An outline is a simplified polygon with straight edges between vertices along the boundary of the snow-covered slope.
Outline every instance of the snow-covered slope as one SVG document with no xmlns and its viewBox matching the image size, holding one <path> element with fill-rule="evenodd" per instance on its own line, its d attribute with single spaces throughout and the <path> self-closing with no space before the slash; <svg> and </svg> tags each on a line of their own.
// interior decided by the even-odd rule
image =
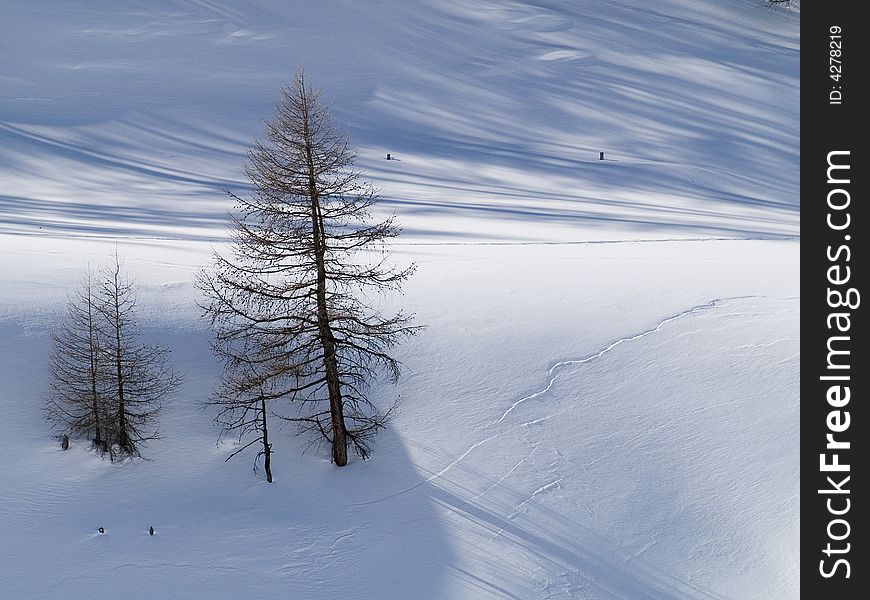
<svg viewBox="0 0 870 600">
<path fill-rule="evenodd" d="M 798 231 L 798 18 L 792 11 L 763 9 L 760 0 L 701 3 L 685 0 L 591 2 L 499 1 L 467 3 L 448 0 L 303 2 L 190 0 L 37 3 L 13 0 L 4 3 L 0 20 L 0 173 L 5 184 L 0 200 L 4 229 L 175 236 L 219 236 L 224 210 L 221 188 L 245 185 L 241 168 L 247 146 L 271 113 L 279 84 L 301 65 L 326 92 L 360 152 L 360 161 L 399 212 L 409 233 L 436 238 L 451 234 L 502 239 L 568 239 L 630 236 L 795 236 Z M 387 151 L 401 161 L 384 161 Z"/>
<path fill-rule="evenodd" d="M 363 598 L 789 599 L 798 597 L 798 241 L 798 225 L 798 12 L 761 8 L 761 2 L 491 0 L 472 4 L 447 0 L 299 2 L 202 0 L 11 2 L 0 9 L 0 273 L 0 598 L 91 598 L 111 592 L 130 598 Z M 375 395 L 386 403 L 401 395 L 401 410 L 369 460 L 334 469 L 326 452 L 308 451 L 289 426 L 275 437 L 275 484 L 251 472 L 252 452 L 224 462 L 230 451 L 198 405 L 220 375 L 196 308 L 192 276 L 206 264 L 210 245 L 223 240 L 224 188 L 242 190 L 245 149 L 271 111 L 278 84 L 300 64 L 323 88 L 359 150 L 359 160 L 408 234 L 392 248 L 400 260 L 420 263 L 400 302 L 429 328 L 398 351 L 406 369 L 397 387 L 379 384 Z M 139 283 L 144 334 L 167 345 L 186 382 L 162 416 L 162 438 L 145 449 L 148 460 L 109 465 L 78 442 L 63 453 L 42 420 L 49 332 L 86 265 L 104 261 L 116 244 Z"/>
<path fill-rule="evenodd" d="M 55 317 L 71 260 L 68 254 L 46 253 L 44 238 L 15 238 L 3 253 L 28 269 L 7 267 L 2 296 L 50 306 L 12 308 L 15 318 L 3 321 L 0 362 L 3 366 L 0 511 L 5 542 L 0 548 L 5 593 L 11 598 L 90 598 L 101 589 L 120 588 L 128 598 L 185 597 L 402 598 L 797 598 L 798 424 L 798 264 L 794 242 L 663 242 L 549 246 L 442 246 L 414 250 L 421 263 L 404 300 L 430 329 L 401 350 L 407 369 L 397 389 L 387 386 L 377 395 L 387 402 L 401 393 L 403 409 L 369 461 L 336 470 L 325 452 L 305 454 L 289 428 L 275 438 L 277 482 L 271 486 L 251 472 L 252 452 L 223 463 L 231 448 L 215 445 L 216 433 L 195 403 L 214 385 L 217 369 L 192 308 L 193 293 L 180 251 L 147 244 L 127 247 L 130 270 L 139 273 L 150 334 L 172 346 L 175 365 L 187 375 L 187 383 L 163 418 L 164 439 L 148 448 L 149 461 L 113 466 L 89 454 L 82 443 L 64 454 L 40 421 L 39 403 L 45 388 L 46 329 Z M 111 245 L 82 241 L 63 247 L 83 259 L 108 254 Z"/>
</svg>

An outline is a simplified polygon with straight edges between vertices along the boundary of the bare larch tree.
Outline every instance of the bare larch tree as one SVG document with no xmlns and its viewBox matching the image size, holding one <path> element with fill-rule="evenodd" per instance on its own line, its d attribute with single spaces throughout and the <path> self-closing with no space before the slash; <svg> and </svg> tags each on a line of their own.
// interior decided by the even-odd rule
<svg viewBox="0 0 870 600">
<path fill-rule="evenodd" d="M 102 333 L 96 306 L 95 285 L 92 272 L 88 271 L 79 288 L 69 295 L 66 317 L 52 334 L 52 350 L 49 363 L 50 389 L 45 408 L 46 416 L 55 428 L 73 436 L 90 438 L 94 446 L 102 453 L 108 452 L 111 438 L 111 429 L 105 394 L 107 375 L 104 363 L 101 359 L 100 341 Z"/>
<path fill-rule="evenodd" d="M 215 331 L 214 349 L 224 362 L 224 389 L 246 389 L 248 399 L 260 398 L 262 415 L 267 404 L 294 402 L 299 411 L 284 416 L 331 444 L 333 463 L 343 467 L 348 461 L 348 444 L 363 458 L 369 456 L 371 435 L 383 427 L 393 408 L 379 409 L 368 397 L 369 383 L 383 371 L 395 382 L 399 375 L 399 364 L 388 352 L 398 341 L 418 330 L 404 313 L 384 315 L 369 306 L 381 292 L 398 289 L 413 268 L 398 269 L 387 261 L 385 241 L 399 234 L 391 218 L 378 222 L 369 214 L 378 196 L 353 167 L 355 157 L 344 135 L 337 131 L 329 112 L 299 70 L 292 83 L 283 88 L 274 120 L 266 125 L 265 138 L 251 146 L 246 172 L 254 188 L 250 197 L 232 195 L 237 205 L 231 220 L 231 256 L 215 255 L 214 268 L 199 279 L 205 298 L 203 307 Z M 227 396 L 220 390 L 214 400 Z"/>
<path fill-rule="evenodd" d="M 138 341 L 135 287 L 123 271 L 120 259 L 116 253 L 112 262 L 100 270 L 100 280 L 97 295 L 99 300 L 96 307 L 101 319 L 102 340 L 101 353 L 108 372 L 107 392 L 114 437 L 113 441 L 122 456 L 139 456 L 141 444 L 158 437 L 158 417 L 163 399 L 181 384 L 181 378 L 167 363 L 168 349 L 157 345 L 144 344 Z"/>
<path fill-rule="evenodd" d="M 134 287 L 122 271 L 120 259 L 116 253 L 111 264 L 100 269 L 96 275 L 89 271 L 78 289 L 70 295 L 66 317 L 52 335 L 52 349 L 49 368 L 51 383 L 45 409 L 47 418 L 56 428 L 74 436 L 91 438 L 95 447 L 102 453 L 111 456 L 140 456 L 139 445 L 156 436 L 158 415 L 162 399 L 180 384 L 180 378 L 166 363 L 167 349 L 137 342 L 136 300 Z"/>
</svg>

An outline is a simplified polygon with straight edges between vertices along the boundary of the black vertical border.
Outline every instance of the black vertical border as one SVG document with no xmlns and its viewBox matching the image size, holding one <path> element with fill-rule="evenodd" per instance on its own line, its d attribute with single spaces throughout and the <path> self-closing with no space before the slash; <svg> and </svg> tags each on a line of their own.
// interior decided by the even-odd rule
<svg viewBox="0 0 870 600">
<path fill-rule="evenodd" d="M 869 267 L 863 237 L 870 234 L 865 181 L 868 177 L 864 121 L 870 108 L 864 82 L 870 59 L 865 41 L 870 32 L 870 25 L 858 15 L 862 2 L 843 0 L 830 2 L 806 2 L 801 18 L 801 345 L 801 592 L 804 598 L 842 600 L 866 598 L 870 587 L 870 565 L 867 550 L 870 539 L 865 529 L 868 495 L 857 490 L 868 488 L 866 461 L 868 434 L 867 409 L 870 369 L 867 358 L 870 346 L 863 303 L 870 302 L 868 295 L 857 308 L 831 308 L 828 301 L 828 289 L 868 291 L 865 284 Z M 848 450 L 826 450 L 829 413 L 837 409 L 828 403 L 826 393 L 833 382 L 819 379 L 833 373 L 827 368 L 829 336 L 848 335 L 850 369 L 837 372 L 849 376 L 850 401 L 838 410 L 849 412 L 849 429 L 834 436 L 851 444 Z M 828 226 L 828 193 L 837 188 L 847 189 L 850 199 L 848 208 L 833 215 L 835 224 L 842 224 L 846 211 L 850 215 L 849 229 L 837 231 Z M 828 183 L 828 154 L 834 151 L 849 151 L 848 161 L 839 156 L 837 162 L 850 164 L 848 185 Z M 841 78 L 835 81 L 831 67 L 832 27 L 842 27 Z M 840 463 L 851 465 L 848 472 L 821 472 L 820 453 L 838 453 Z M 851 326 L 848 334 L 828 329 L 828 315 L 834 312 L 849 312 Z M 835 287 L 828 281 L 828 268 L 840 263 L 839 277 L 850 267 L 849 282 Z M 849 578 L 842 563 L 832 577 L 824 577 L 821 572 L 824 568 L 830 573 L 838 557 L 849 561 Z M 832 487 L 826 476 L 830 476 L 849 494 L 828 494 L 819 492 Z M 848 537 L 839 541 L 829 539 L 828 525 L 839 517 L 850 524 L 834 523 L 831 530 L 837 538 L 848 531 Z M 830 514 L 827 502 L 831 498 L 833 510 L 843 510 L 849 498 L 849 511 L 839 516 Z M 849 246 L 848 259 L 844 250 L 834 262 L 828 257 L 843 245 Z M 825 554 L 828 543 L 840 550 L 847 548 L 849 552 Z M 832 104 L 831 91 L 842 92 L 841 104 Z M 835 203 L 843 204 L 844 194 L 835 192 Z M 843 475 L 851 477 L 843 486 Z"/>
</svg>

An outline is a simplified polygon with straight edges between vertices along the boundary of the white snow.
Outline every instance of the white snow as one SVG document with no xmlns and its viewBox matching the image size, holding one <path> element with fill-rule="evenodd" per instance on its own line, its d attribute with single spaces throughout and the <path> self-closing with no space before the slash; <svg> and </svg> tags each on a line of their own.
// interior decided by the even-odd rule
<svg viewBox="0 0 870 600">
<path fill-rule="evenodd" d="M 799 396 L 798 11 L 768 10 L 755 0 L 722 3 L 681 0 L 592 2 L 418 0 L 402 3 L 153 0 L 121 3 L 68 1 L 47 3 L 6 2 L 0 15 L 0 357 L 0 597 L 89 599 L 114 592 L 127 598 L 338 598 L 790 599 L 799 597 Z M 401 395 L 401 410 L 368 461 L 335 469 L 324 449 L 307 451 L 290 426 L 275 435 L 274 485 L 252 471 L 253 449 L 227 462 L 233 444 L 221 442 L 199 402 L 213 389 L 220 372 L 199 314 L 192 279 L 224 236 L 225 188 L 244 193 L 244 152 L 271 114 L 278 85 L 301 63 L 323 87 L 359 153 L 359 162 L 407 233 L 391 247 L 398 260 L 420 265 L 401 296 L 381 300 L 413 311 L 428 329 L 398 350 L 405 371 L 397 386 L 377 383 L 374 395 L 387 404 Z M 109 464 L 78 440 L 64 453 L 42 419 L 50 330 L 64 311 L 65 295 L 88 266 L 105 261 L 116 245 L 139 284 L 144 335 L 172 347 L 172 363 L 187 379 L 161 418 L 163 438 L 144 449 L 148 460 Z"/>
</svg>

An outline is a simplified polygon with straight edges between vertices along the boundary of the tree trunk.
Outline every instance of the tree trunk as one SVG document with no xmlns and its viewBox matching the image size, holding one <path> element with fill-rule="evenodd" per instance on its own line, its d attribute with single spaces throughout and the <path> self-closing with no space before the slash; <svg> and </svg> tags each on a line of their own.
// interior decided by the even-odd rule
<svg viewBox="0 0 870 600">
<path fill-rule="evenodd" d="M 117 338 L 116 365 L 117 386 L 118 396 L 118 442 L 121 449 L 126 451 L 129 450 L 130 442 L 128 434 L 126 419 L 126 410 L 124 394 L 124 382 L 122 366 L 122 361 L 120 341 L 120 332 L 118 332 Z"/>
<path fill-rule="evenodd" d="M 91 395 L 95 434 L 94 443 L 97 448 L 103 451 L 105 442 L 102 431 L 100 416 L 101 408 L 97 385 L 98 371 L 99 367 L 98 362 L 98 355 L 99 349 L 96 340 L 95 322 L 93 299 L 91 292 L 90 273 L 88 276 L 87 306 L 88 314 L 88 337 L 90 361 Z"/>
<path fill-rule="evenodd" d="M 114 360 L 116 369 L 118 401 L 118 444 L 122 451 L 131 452 L 132 450 L 126 418 L 126 414 L 123 365 L 122 327 L 119 291 L 120 284 L 119 279 L 119 268 L 116 264 L 113 292 L 113 323 L 115 342 L 115 355 Z"/>
<path fill-rule="evenodd" d="M 94 417 L 94 432 L 95 434 L 94 443 L 98 448 L 102 449 L 104 441 L 101 424 L 100 417 L 101 408 L 97 388 L 97 366 L 95 352 L 96 351 L 92 350 L 90 367 L 91 371 L 91 391 L 92 409 Z"/>
<path fill-rule="evenodd" d="M 318 240 L 317 263 L 317 317 L 321 343 L 324 352 L 323 357 L 330 403 L 330 411 L 332 431 L 332 456 L 334 463 L 338 466 L 345 466 L 347 462 L 347 435 L 344 418 L 340 383 L 334 337 L 329 323 L 326 299 L 326 281 L 322 235 L 319 228 L 316 203 L 313 211 L 315 215 L 315 236 Z"/>
<path fill-rule="evenodd" d="M 262 437 L 264 458 L 264 468 L 268 482 L 272 484 L 273 480 L 271 469 L 271 448 L 269 442 L 267 425 L 266 406 L 265 399 L 261 398 Z"/>
<path fill-rule="evenodd" d="M 302 87 L 303 115 L 303 134 L 305 139 L 313 239 L 317 272 L 316 296 L 317 302 L 317 319 L 329 397 L 332 434 L 332 460 L 338 466 L 345 466 L 347 462 L 347 433 L 344 419 L 343 406 L 334 337 L 329 321 L 326 297 L 325 240 L 316 177 L 308 119 L 307 100 L 303 81 Z"/>
<path fill-rule="evenodd" d="M 332 430 L 332 455 L 334 463 L 338 466 L 345 466 L 347 462 L 347 434 L 345 426 L 343 410 L 343 402 L 341 396 L 340 384 L 334 347 L 334 343 L 330 340 L 324 349 L 325 353 L 324 360 L 326 371 L 327 383 L 330 399 L 330 407 Z M 327 333 L 331 337 L 331 330 Z"/>
<path fill-rule="evenodd" d="M 94 413 L 94 430 L 95 436 L 93 441 L 95 446 L 101 450 L 103 449 L 104 443 L 100 422 L 99 415 L 100 408 L 98 398 L 96 392 L 93 392 L 92 399 L 92 409 Z"/>
</svg>

